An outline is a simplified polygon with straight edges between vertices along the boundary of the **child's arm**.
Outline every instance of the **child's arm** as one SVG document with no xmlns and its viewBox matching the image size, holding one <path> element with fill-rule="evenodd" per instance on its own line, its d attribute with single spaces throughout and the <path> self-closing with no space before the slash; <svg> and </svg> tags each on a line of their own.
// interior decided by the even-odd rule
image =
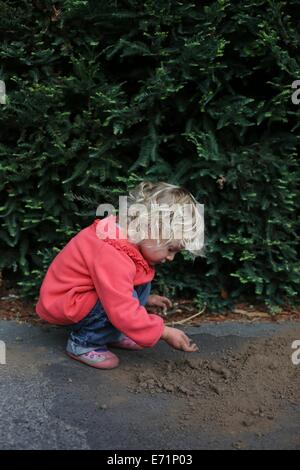
<svg viewBox="0 0 300 470">
<path fill-rule="evenodd" d="M 178 329 L 166 326 L 165 325 L 164 330 L 161 339 L 165 340 L 169 345 L 176 349 L 182 350 L 186 352 L 194 352 L 198 350 L 199 349 L 196 344 L 192 342 L 184 332 Z"/>
<path fill-rule="evenodd" d="M 99 299 L 110 321 L 116 328 L 141 346 L 151 348 L 160 340 L 164 327 L 163 319 L 157 315 L 148 313 L 147 311 L 133 295 L 134 281 L 136 270 L 135 264 L 127 255 L 111 246 L 106 244 L 101 247 L 96 255 L 90 268 L 90 274 Z"/>
</svg>

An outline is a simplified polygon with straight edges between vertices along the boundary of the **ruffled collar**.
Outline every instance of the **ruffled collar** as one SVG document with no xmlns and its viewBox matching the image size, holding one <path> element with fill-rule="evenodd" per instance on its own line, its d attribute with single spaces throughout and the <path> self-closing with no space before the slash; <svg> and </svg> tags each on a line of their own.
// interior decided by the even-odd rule
<svg viewBox="0 0 300 470">
<path fill-rule="evenodd" d="M 111 215 L 103 219 L 96 219 L 93 224 L 95 226 L 96 232 L 98 237 L 118 250 L 124 252 L 133 260 L 135 264 L 141 268 L 148 274 L 156 272 L 153 267 L 152 267 L 142 255 L 142 254 L 136 245 L 128 241 L 124 234 L 121 230 L 116 224 L 116 216 Z"/>
</svg>

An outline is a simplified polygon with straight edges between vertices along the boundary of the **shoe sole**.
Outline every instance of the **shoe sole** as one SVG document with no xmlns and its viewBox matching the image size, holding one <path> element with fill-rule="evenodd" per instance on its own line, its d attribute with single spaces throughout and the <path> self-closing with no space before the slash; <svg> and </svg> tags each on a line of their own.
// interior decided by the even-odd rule
<svg viewBox="0 0 300 470">
<path fill-rule="evenodd" d="M 118 345 L 118 346 L 112 344 L 108 344 L 111 348 L 120 349 L 130 351 L 140 351 L 144 349 L 144 348 L 128 347 L 123 347 Z"/>
<path fill-rule="evenodd" d="M 73 355 L 72 353 L 66 352 L 66 355 L 73 359 L 77 360 L 77 361 L 94 368 L 101 369 L 112 369 L 118 367 L 119 363 L 119 360 L 116 356 L 116 361 L 118 361 L 114 364 L 109 364 L 108 361 L 106 361 L 100 362 L 97 366 L 97 363 L 89 363 L 82 359 L 80 359 L 80 356 Z M 104 363 L 107 362 L 106 364 Z"/>
</svg>

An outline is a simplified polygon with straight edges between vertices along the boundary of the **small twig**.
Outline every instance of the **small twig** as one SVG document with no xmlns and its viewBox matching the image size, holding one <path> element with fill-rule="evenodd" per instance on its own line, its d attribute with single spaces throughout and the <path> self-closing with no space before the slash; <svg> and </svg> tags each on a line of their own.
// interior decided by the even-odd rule
<svg viewBox="0 0 300 470">
<path fill-rule="evenodd" d="M 183 324 L 192 319 L 193 319 L 198 316 L 204 313 L 205 309 L 206 310 L 207 305 L 205 302 L 203 309 L 195 314 L 183 320 L 175 322 L 167 323 L 165 323 L 166 326 L 173 325 Z"/>
<path fill-rule="evenodd" d="M 61 9 L 58 9 L 54 6 L 56 5 L 53 5 L 52 10 L 51 22 L 52 21 L 58 21 L 59 18 L 61 14 Z"/>
<path fill-rule="evenodd" d="M 163 315 L 168 316 L 174 314 L 181 313 L 184 311 L 181 309 L 175 308 L 167 311 L 167 309 L 164 309 L 163 314 Z"/>
<path fill-rule="evenodd" d="M 176 314 L 183 313 L 184 310 L 188 310 L 186 311 L 191 312 L 195 309 L 192 307 L 187 307 L 176 302 L 174 302 L 173 305 L 174 308 L 168 310 L 166 306 L 164 307 L 163 308 L 163 315 L 165 316 L 169 316 L 173 314 Z"/>
</svg>

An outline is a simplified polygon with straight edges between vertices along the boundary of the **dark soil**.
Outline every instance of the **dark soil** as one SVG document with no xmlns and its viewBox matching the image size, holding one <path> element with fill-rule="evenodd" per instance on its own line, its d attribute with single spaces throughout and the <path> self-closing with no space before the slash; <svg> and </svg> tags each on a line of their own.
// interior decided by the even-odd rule
<svg viewBox="0 0 300 470">
<path fill-rule="evenodd" d="M 179 322 L 185 325 L 196 326 L 204 322 L 240 321 L 253 322 L 266 321 L 279 322 L 289 320 L 300 320 L 300 307 L 295 309 L 291 308 L 287 306 L 279 313 L 273 316 L 263 304 L 258 304 L 252 305 L 248 303 L 237 303 L 233 309 L 223 313 L 215 312 L 208 312 L 206 308 L 200 314 L 193 300 L 181 299 L 171 299 L 173 303 L 173 307 L 165 312 L 161 309 L 154 307 L 146 307 L 149 312 L 154 311 L 161 315 L 167 325 L 176 326 Z M 21 323 L 42 324 L 47 324 L 39 318 L 35 312 L 35 307 L 36 301 L 32 300 L 26 300 L 19 295 L 18 290 L 12 287 L 8 287 L 4 280 L 0 277 L 0 320 L 14 320 Z M 196 318 L 189 318 L 197 314 Z"/>
<path fill-rule="evenodd" d="M 239 353 L 225 354 L 222 360 L 214 360 L 196 355 L 177 362 L 166 360 L 147 367 L 135 374 L 135 380 L 129 391 L 136 393 L 148 393 L 152 395 L 166 393 L 183 399 L 184 407 L 181 418 L 181 425 L 192 428 L 200 423 L 207 424 L 212 422 L 224 430 L 231 430 L 235 434 L 241 432 L 247 428 L 253 432 L 258 434 L 269 429 L 274 430 L 274 421 L 279 422 L 280 412 L 288 406 L 299 406 L 300 392 L 300 381 L 299 366 L 292 365 L 291 356 L 292 352 L 291 345 L 294 340 L 300 337 L 300 327 L 292 333 L 283 333 L 267 338 L 252 339 L 250 344 L 245 343 Z M 299 408 L 298 415 L 294 418 L 299 420 Z"/>
<path fill-rule="evenodd" d="M 242 321 L 251 322 L 269 321 L 274 322 L 280 322 L 288 320 L 300 320 L 300 308 L 294 309 L 287 307 L 283 309 L 280 313 L 272 316 L 263 304 L 252 305 L 248 303 L 237 303 L 234 309 L 225 313 L 211 312 L 210 313 L 205 310 L 199 315 L 192 319 L 188 319 L 199 312 L 192 300 L 180 299 L 171 299 L 173 302 L 173 307 L 165 312 L 160 309 L 148 307 L 149 312 L 154 311 L 163 317 L 167 325 L 176 326 L 177 322 L 183 322 L 184 325 L 189 325 L 196 326 L 204 322 Z M 0 319 L 5 320 L 14 320 L 22 323 L 41 324 L 46 324 L 40 319 L 35 312 L 35 302 L 22 299 L 17 289 L 6 287 L 4 280 L 0 286 Z"/>
</svg>

